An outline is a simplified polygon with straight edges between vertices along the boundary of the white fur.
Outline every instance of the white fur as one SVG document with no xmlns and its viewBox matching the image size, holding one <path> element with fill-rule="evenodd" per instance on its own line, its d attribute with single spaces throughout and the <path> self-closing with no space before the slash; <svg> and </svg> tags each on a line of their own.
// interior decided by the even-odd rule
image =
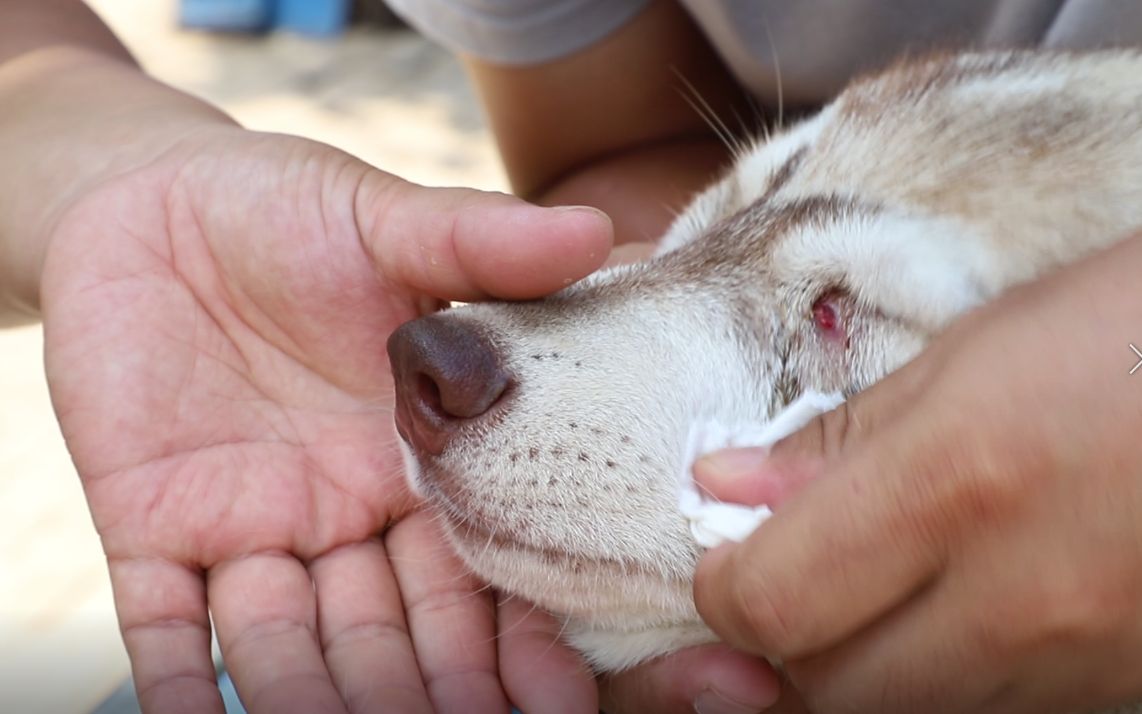
<svg viewBox="0 0 1142 714">
<path fill-rule="evenodd" d="M 974 228 L 954 218 L 889 213 L 851 220 L 824 230 L 808 228 L 794 232 L 779 248 L 776 260 L 793 273 L 814 274 L 832 273 L 846 277 L 866 303 L 880 306 L 928 331 L 935 331 L 955 317 L 996 294 L 1002 286 L 1002 278 L 996 274 L 994 260 L 982 246 Z"/>
</svg>

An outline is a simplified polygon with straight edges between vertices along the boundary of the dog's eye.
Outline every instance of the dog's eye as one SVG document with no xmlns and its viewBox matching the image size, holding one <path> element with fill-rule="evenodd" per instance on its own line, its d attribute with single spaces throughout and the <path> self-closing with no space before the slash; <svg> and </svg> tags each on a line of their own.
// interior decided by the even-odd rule
<svg viewBox="0 0 1142 714">
<path fill-rule="evenodd" d="M 837 328 L 839 320 L 836 309 L 836 306 L 828 301 L 821 299 L 816 302 L 812 308 L 814 320 L 818 328 L 824 331 L 831 331 Z"/>
<path fill-rule="evenodd" d="M 845 336 L 845 328 L 842 317 L 842 306 L 843 294 L 838 290 L 829 290 L 822 294 L 813 304 L 811 309 L 812 319 L 817 330 L 824 336 L 831 339 L 843 340 Z"/>
</svg>

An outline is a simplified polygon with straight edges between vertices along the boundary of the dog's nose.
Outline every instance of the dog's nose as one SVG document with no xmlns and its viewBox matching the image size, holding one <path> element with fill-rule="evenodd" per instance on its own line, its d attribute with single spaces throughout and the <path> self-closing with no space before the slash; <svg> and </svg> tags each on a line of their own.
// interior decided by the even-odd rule
<svg viewBox="0 0 1142 714">
<path fill-rule="evenodd" d="M 391 335 L 387 344 L 396 392 L 396 420 L 398 431 L 418 450 L 434 454 L 442 452 L 453 433 L 466 421 L 484 414 L 498 402 L 511 382 L 497 350 L 475 325 L 437 315 L 423 318 L 404 324 Z"/>
</svg>

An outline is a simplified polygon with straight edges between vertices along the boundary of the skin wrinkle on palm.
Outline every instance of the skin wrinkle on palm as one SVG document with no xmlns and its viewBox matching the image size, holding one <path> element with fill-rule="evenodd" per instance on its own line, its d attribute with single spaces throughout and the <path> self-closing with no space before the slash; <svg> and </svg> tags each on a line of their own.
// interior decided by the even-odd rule
<svg viewBox="0 0 1142 714">
<path fill-rule="evenodd" d="M 286 35 L 253 39 L 182 32 L 175 26 L 176 0 L 93 0 L 89 3 L 119 35 L 144 67 L 161 79 L 219 105 L 249 128 L 298 134 L 335 145 L 399 175 L 426 185 L 466 185 L 501 191 L 506 185 L 491 141 L 461 70 L 449 55 L 412 33 L 382 34 L 354 31 L 338 42 L 322 43 Z M 0 631 L 0 709 L 18 711 L 6 704 L 4 692 L 23 691 L 25 682 L 66 682 L 68 686 L 42 686 L 36 706 L 43 711 L 90 711 L 128 675 L 129 667 L 117 627 L 106 566 L 84 497 L 55 421 L 43 376 L 41 328 L 37 326 L 0 331 L 0 349 L 5 367 L 0 377 L 0 523 L 0 601 L 5 609 Z M 387 131 L 375 131 L 382 121 Z"/>
</svg>

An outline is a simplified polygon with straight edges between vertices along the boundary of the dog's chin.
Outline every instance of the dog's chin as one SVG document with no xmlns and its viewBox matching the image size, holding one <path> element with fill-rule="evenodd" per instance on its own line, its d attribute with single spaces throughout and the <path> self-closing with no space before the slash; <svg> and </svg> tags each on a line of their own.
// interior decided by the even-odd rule
<svg viewBox="0 0 1142 714">
<path fill-rule="evenodd" d="M 695 616 L 692 601 L 692 585 L 689 579 L 668 579 L 657 569 L 633 559 L 605 558 L 563 551 L 553 547 L 541 547 L 484 531 L 470 523 L 452 518 L 446 507 L 440 509 L 448 536 L 456 552 L 475 574 L 505 593 L 525 599 L 557 615 L 582 621 L 603 627 L 640 627 L 689 619 Z"/>
<path fill-rule="evenodd" d="M 429 456 L 423 463 L 413 448 L 401 438 L 400 443 L 409 490 L 424 500 L 438 516 L 453 549 L 473 573 L 506 595 L 521 598 L 563 619 L 567 638 L 600 671 L 615 671 L 689 644 L 713 641 L 713 635 L 702 624 L 693 605 L 691 573 L 696 562 L 665 562 L 686 559 L 679 556 L 641 559 L 610 554 L 602 555 L 527 542 L 491 520 L 481 520 L 466 504 L 454 502 L 458 496 L 439 486 L 442 465 Z M 649 541 L 662 534 L 648 534 Z"/>
<path fill-rule="evenodd" d="M 534 549 L 521 543 L 514 547 L 503 544 L 491 548 L 465 532 L 464 526 L 449 523 L 448 530 L 455 549 L 475 573 L 507 594 L 521 598 L 557 616 L 563 623 L 562 635 L 598 672 L 617 672 L 685 647 L 714 642 L 718 639 L 702 622 L 693 604 L 691 580 L 665 581 L 661 575 L 644 569 L 631 569 L 629 564 Z"/>
</svg>

